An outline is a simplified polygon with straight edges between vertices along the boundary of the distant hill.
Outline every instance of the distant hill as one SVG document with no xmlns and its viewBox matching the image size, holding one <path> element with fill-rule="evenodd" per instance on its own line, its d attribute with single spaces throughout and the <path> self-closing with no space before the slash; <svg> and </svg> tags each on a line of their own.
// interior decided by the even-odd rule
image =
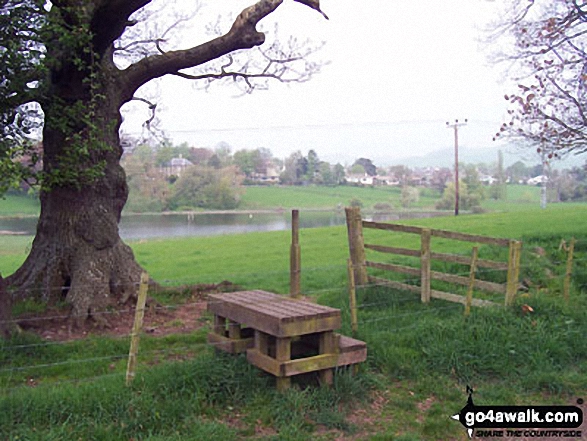
<svg viewBox="0 0 587 441">
<path fill-rule="evenodd" d="M 373 158 L 373 162 L 378 166 L 403 165 L 413 168 L 418 167 L 454 167 L 454 148 L 448 148 L 435 151 L 422 156 L 414 156 L 392 160 L 388 157 L 384 158 Z M 488 164 L 497 163 L 498 157 L 498 148 L 492 147 L 470 149 L 462 146 L 459 150 L 459 162 L 466 163 L 486 163 Z M 521 150 L 511 149 L 502 149 L 504 158 L 504 166 L 507 167 L 518 161 L 522 161 L 528 166 L 538 164 L 540 161 L 537 154 L 530 154 Z M 568 168 L 584 164 L 587 160 L 587 155 L 574 156 L 574 155 L 562 160 L 557 161 L 552 165 L 556 168 Z"/>
</svg>

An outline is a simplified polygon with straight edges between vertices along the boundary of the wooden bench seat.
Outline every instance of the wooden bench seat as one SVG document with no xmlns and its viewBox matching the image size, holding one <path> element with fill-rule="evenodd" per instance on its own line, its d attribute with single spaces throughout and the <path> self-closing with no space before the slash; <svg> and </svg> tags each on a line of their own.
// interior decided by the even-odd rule
<svg viewBox="0 0 587 441">
<path fill-rule="evenodd" d="M 332 369 L 341 366 L 352 365 L 366 360 L 367 349 L 364 342 L 334 333 L 341 325 L 341 315 L 338 309 L 290 298 L 259 290 L 209 295 L 208 310 L 214 314 L 214 329 L 208 336 L 208 341 L 219 349 L 232 353 L 247 352 L 247 358 L 252 364 L 277 377 L 278 388 L 288 388 L 290 376 L 318 371 L 322 382 L 328 384 L 332 383 Z"/>
</svg>

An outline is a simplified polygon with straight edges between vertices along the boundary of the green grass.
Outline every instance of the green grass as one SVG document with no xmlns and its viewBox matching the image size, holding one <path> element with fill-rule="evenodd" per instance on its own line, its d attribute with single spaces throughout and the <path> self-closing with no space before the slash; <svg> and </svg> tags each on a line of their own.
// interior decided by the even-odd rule
<svg viewBox="0 0 587 441">
<path fill-rule="evenodd" d="M 401 189 L 396 187 L 364 187 L 342 186 L 334 187 L 312 186 L 302 186 L 298 187 L 292 186 L 285 187 L 277 186 L 261 186 L 257 187 L 246 187 L 239 209 L 252 209 L 305 208 L 334 210 L 338 207 L 348 206 L 352 199 L 357 199 L 361 201 L 365 209 L 372 209 L 377 204 L 389 204 L 396 210 L 401 210 Z M 410 208 L 432 209 L 439 194 L 431 190 L 421 190 L 418 203 Z"/>
<path fill-rule="evenodd" d="M 0 419 L 0 439 L 93 439 L 196 440 L 200 439 L 329 440 L 342 436 L 376 440 L 462 440 L 462 427 L 448 417 L 466 404 L 465 384 L 474 387 L 476 404 L 567 404 L 584 395 L 587 382 L 587 205 L 550 205 L 548 209 L 412 220 L 408 224 L 500 237 L 521 239 L 525 242 L 521 278 L 533 282 L 527 292 L 520 294 L 514 308 L 477 308 L 465 319 L 462 305 L 433 300 L 428 306 L 421 303 L 417 295 L 373 287 L 359 290 L 359 337 L 368 343 L 368 361 L 357 378 L 339 371 L 334 389 L 296 387 L 284 394 L 274 392 L 272 379 L 250 366 L 244 358 L 213 353 L 204 342 L 205 329 L 191 335 L 142 338 L 137 379 L 131 389 L 123 387 L 124 359 L 107 358 L 127 353 L 128 339 L 95 338 L 64 344 L 49 345 L 37 338 L 22 334 L 0 348 Z M 289 285 L 289 231 L 212 237 L 131 242 L 138 260 L 156 280 L 171 285 L 231 281 L 245 287 L 286 293 Z M 345 227 L 302 229 L 302 290 L 322 303 L 342 309 L 344 334 L 350 334 L 346 279 L 347 240 Z M 559 246 L 561 239 L 577 238 L 570 303 L 563 302 L 561 292 L 566 254 Z M 419 237 L 371 230 L 365 232 L 366 241 L 418 249 Z M 10 237 L 3 243 L 13 251 L 0 253 L 0 267 L 3 272 L 22 258 L 29 239 Z M 433 239 L 433 250 L 469 254 L 471 243 Z M 32 379 L 40 385 L 34 388 L 21 387 Z M 534 313 L 523 313 L 522 304 L 531 305 Z M 490 259 L 495 251 L 488 247 L 481 250 Z M 166 354 L 185 361 L 169 361 Z M 182 301 L 177 297 L 167 297 L 168 302 Z M 30 365 L 48 365 L 35 371 Z"/>
<path fill-rule="evenodd" d="M 0 199 L 0 216 L 37 216 L 40 211 L 40 204 L 37 197 L 8 194 L 1 198 Z"/>
</svg>

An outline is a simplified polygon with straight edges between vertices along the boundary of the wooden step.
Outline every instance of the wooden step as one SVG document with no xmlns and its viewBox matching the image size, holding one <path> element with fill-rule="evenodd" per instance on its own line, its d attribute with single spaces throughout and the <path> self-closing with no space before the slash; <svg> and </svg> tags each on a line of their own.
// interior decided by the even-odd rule
<svg viewBox="0 0 587 441">
<path fill-rule="evenodd" d="M 337 362 L 337 366 L 342 366 L 360 363 L 365 361 L 367 357 L 367 346 L 365 342 L 343 335 L 337 335 L 339 342 L 339 356 Z"/>
</svg>

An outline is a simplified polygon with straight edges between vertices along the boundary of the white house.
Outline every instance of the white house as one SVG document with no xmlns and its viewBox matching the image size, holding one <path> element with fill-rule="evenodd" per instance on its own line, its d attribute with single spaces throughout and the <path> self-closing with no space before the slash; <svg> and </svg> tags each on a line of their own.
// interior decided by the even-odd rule
<svg viewBox="0 0 587 441">
<path fill-rule="evenodd" d="M 543 181 L 544 182 L 546 183 L 549 181 L 548 176 L 544 175 L 538 175 L 538 176 L 528 179 L 527 184 L 530 185 L 541 185 Z"/>
</svg>

